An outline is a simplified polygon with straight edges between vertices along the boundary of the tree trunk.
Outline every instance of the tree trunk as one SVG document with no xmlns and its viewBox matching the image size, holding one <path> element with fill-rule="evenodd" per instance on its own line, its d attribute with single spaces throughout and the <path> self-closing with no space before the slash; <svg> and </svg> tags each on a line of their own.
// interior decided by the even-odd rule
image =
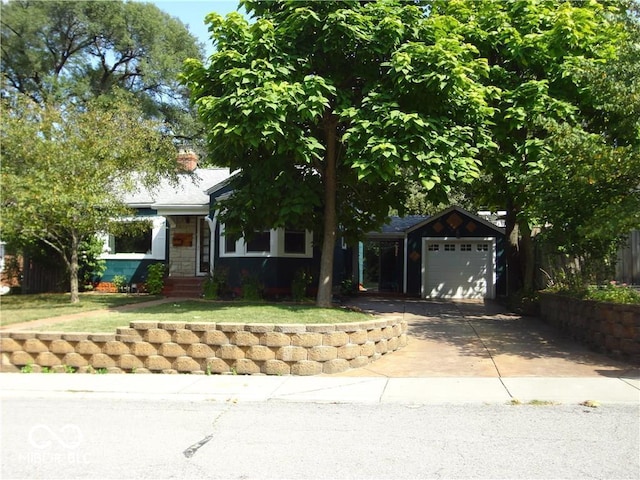
<svg viewBox="0 0 640 480">
<path fill-rule="evenodd" d="M 507 294 L 511 295 L 522 289 L 522 274 L 520 266 L 519 243 L 519 236 L 516 207 L 514 206 L 512 201 L 508 201 L 507 206 L 507 212 L 505 222 L 506 246 L 507 268 Z"/>
<path fill-rule="evenodd" d="M 535 257 L 534 244 L 531 235 L 531 230 L 528 224 L 519 222 L 520 238 L 520 258 L 522 266 L 523 284 L 523 291 L 527 293 L 534 291 L 535 279 Z"/>
<path fill-rule="evenodd" d="M 336 142 L 337 134 L 335 121 L 330 121 L 326 128 L 326 133 L 327 147 L 325 160 L 326 164 L 323 174 L 324 190 L 324 223 L 319 282 L 316 303 L 318 307 L 332 307 L 333 269 L 336 235 L 336 198 L 337 194 L 336 151 Z"/>
<path fill-rule="evenodd" d="M 76 233 L 74 231 L 71 237 L 71 251 L 69 264 L 70 284 L 70 299 L 71 303 L 79 303 L 79 293 L 78 270 L 79 270 L 78 259 L 79 241 Z"/>
</svg>

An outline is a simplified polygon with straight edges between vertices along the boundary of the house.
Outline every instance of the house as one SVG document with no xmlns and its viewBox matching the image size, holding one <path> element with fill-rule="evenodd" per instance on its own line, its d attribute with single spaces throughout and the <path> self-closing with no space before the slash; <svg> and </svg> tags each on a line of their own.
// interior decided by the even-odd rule
<svg viewBox="0 0 640 480">
<path fill-rule="evenodd" d="M 144 217 L 150 226 L 143 232 L 117 236 L 104 234 L 106 270 L 97 285 L 97 291 L 115 291 L 114 278 L 122 275 L 134 291 L 145 281 L 147 266 L 160 261 L 167 265 L 166 294 L 180 296 L 200 296 L 204 278 L 213 272 L 224 277 L 230 292 L 239 294 L 245 281 L 257 282 L 267 296 L 285 296 L 290 294 L 294 275 L 301 270 L 310 272 L 317 282 L 320 259 L 320 250 L 310 231 L 280 228 L 257 232 L 249 239 L 226 235 L 224 227 L 218 220 L 218 202 L 229 195 L 231 173 L 226 169 L 196 169 L 189 175 L 182 175 L 177 186 L 165 182 L 152 191 L 142 191 L 125 198 L 126 203 L 137 211 L 136 218 L 122 219 L 128 223 Z M 452 298 L 492 298 L 505 293 L 504 232 L 494 224 L 457 207 L 452 207 L 435 216 L 395 218 L 378 232 L 368 233 L 366 241 L 353 248 L 340 242 L 335 247 L 334 286 L 347 279 L 376 291 L 401 293 L 414 296 Z M 180 159 L 194 168 L 195 160 L 184 153 Z"/>
</svg>

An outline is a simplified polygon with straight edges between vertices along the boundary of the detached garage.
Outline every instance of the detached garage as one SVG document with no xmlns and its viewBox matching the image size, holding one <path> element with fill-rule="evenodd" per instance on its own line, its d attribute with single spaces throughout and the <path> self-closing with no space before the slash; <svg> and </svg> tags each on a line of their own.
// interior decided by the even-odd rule
<svg viewBox="0 0 640 480">
<path fill-rule="evenodd" d="M 359 257 L 365 260 L 363 266 L 361 261 L 361 277 L 368 288 L 372 285 L 366 283 L 368 270 L 375 270 L 379 278 L 378 291 L 394 291 L 424 298 L 463 299 L 490 299 L 506 294 L 506 267 L 504 250 L 505 240 L 504 230 L 491 222 L 457 207 L 451 207 L 434 216 L 395 218 L 379 232 L 369 234 Z M 370 252 L 380 252 L 380 263 L 373 268 Z M 388 290 L 388 285 L 394 286 L 392 290 Z"/>
</svg>

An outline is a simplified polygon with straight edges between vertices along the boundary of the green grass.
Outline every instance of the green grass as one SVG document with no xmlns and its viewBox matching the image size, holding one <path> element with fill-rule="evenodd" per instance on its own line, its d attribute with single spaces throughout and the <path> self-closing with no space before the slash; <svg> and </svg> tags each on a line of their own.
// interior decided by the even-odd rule
<svg viewBox="0 0 640 480">
<path fill-rule="evenodd" d="M 342 323 L 372 320 L 371 315 L 340 308 L 323 309 L 310 305 L 299 305 L 272 303 L 214 302 L 190 300 L 139 308 L 132 311 L 102 313 L 71 321 L 40 326 L 33 329 L 40 331 L 114 332 L 117 327 L 127 327 L 131 321 L 150 321 L 236 323 L 276 323 L 280 324 L 293 323 Z"/>
<path fill-rule="evenodd" d="M 3 326 L 28 321 L 65 315 L 94 310 L 104 309 L 152 300 L 160 297 L 141 295 L 112 294 L 82 293 L 80 297 L 80 303 L 71 305 L 69 294 L 45 294 L 23 295 L 7 295 L 0 297 L 0 322 Z"/>
</svg>

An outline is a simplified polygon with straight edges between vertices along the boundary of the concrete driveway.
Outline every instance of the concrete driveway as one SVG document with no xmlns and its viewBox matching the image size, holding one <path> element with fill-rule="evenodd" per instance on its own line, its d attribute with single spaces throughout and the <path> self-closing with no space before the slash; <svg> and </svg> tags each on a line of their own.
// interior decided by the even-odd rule
<svg viewBox="0 0 640 480">
<path fill-rule="evenodd" d="M 640 378 L 640 367 L 611 359 L 606 355 L 595 353 L 566 337 L 537 317 L 525 317 L 510 313 L 496 302 L 468 301 L 429 301 L 416 299 L 360 297 L 351 301 L 350 305 L 381 314 L 400 315 L 409 323 L 408 345 L 364 367 L 339 374 L 335 376 L 432 377 L 436 376 L 457 377 L 471 376 L 484 377 L 590 377 L 599 376 Z"/>
</svg>

